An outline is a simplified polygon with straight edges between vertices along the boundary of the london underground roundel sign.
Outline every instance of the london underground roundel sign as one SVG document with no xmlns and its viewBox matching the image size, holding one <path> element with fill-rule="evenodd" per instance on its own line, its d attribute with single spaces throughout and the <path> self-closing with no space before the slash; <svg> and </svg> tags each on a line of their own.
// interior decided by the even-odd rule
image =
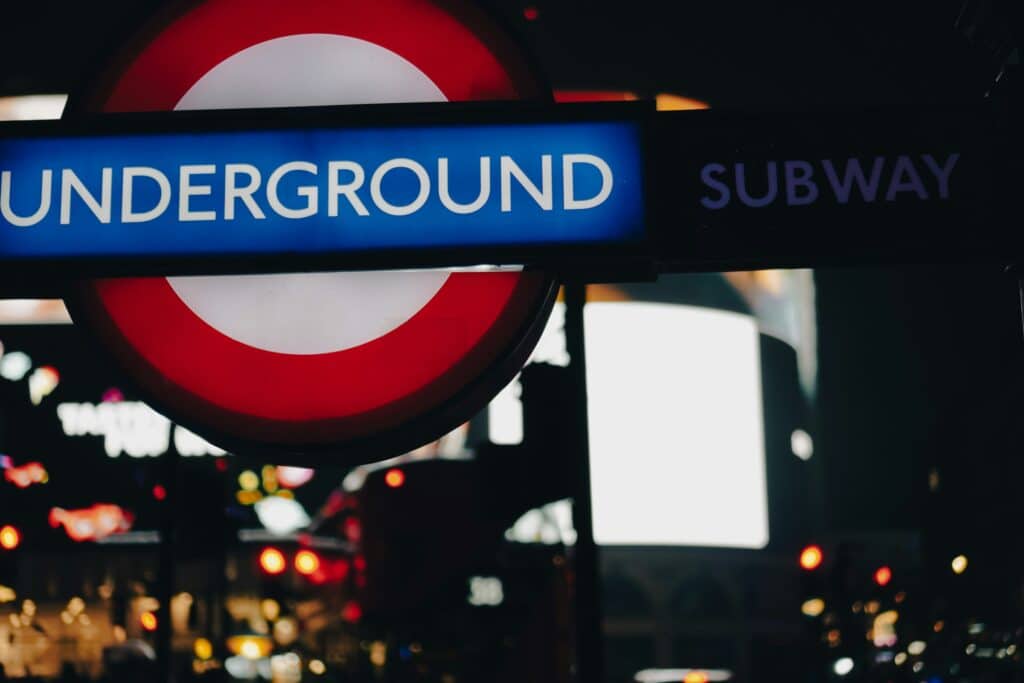
<svg viewBox="0 0 1024 683">
<path fill-rule="evenodd" d="M 536 272 L 392 271 L 269 275 L 111 279 L 86 282 L 69 303 L 77 322 L 87 326 L 160 409 L 226 447 L 258 447 L 315 458 L 317 453 L 353 462 L 398 452 L 435 438 L 468 418 L 510 380 L 532 350 L 553 300 L 554 282 Z M 470 6 L 444 0 L 209 0 L 182 4 L 136 38 L 109 66 L 89 91 L 72 99 L 68 112 L 116 112 L 410 102 L 540 98 L 546 95 L 506 37 Z"/>
</svg>

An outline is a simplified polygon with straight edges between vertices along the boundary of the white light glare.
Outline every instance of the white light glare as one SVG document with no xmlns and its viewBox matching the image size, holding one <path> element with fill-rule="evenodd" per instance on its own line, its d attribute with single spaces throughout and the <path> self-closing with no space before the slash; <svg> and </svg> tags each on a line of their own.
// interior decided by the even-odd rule
<svg viewBox="0 0 1024 683">
<path fill-rule="evenodd" d="M 854 663 L 852 659 L 848 657 L 844 657 L 835 661 L 833 665 L 833 670 L 837 676 L 845 676 L 852 672 L 854 667 Z"/>
<path fill-rule="evenodd" d="M 255 503 L 254 508 L 259 521 L 267 530 L 276 535 L 287 535 L 295 532 L 309 525 L 311 520 L 307 513 L 300 503 L 294 500 L 278 496 L 270 496 L 262 499 Z"/>
<path fill-rule="evenodd" d="M 0 359 L 0 377 L 10 381 L 16 382 L 22 380 L 32 367 L 32 359 L 26 354 L 19 351 L 5 353 Z"/>
<path fill-rule="evenodd" d="M 768 543 L 767 509 L 759 334 L 755 321 L 750 316 L 684 305 L 631 302 L 587 303 L 584 313 L 587 342 L 587 369 L 594 537 L 600 545 L 712 546 L 760 549 Z"/>
<path fill-rule="evenodd" d="M 791 435 L 791 450 L 796 457 L 804 461 L 808 461 L 813 456 L 814 450 L 813 439 L 804 429 L 795 429 Z"/>
<path fill-rule="evenodd" d="M 61 117 L 68 96 L 60 93 L 50 95 L 37 95 L 0 97 L 0 121 L 36 120 L 57 119 Z"/>
<path fill-rule="evenodd" d="M 504 600 L 503 585 L 500 579 L 496 577 L 478 577 L 470 577 L 469 583 L 470 593 L 467 600 L 470 605 L 477 606 L 488 606 L 492 607 L 501 605 Z"/>
</svg>

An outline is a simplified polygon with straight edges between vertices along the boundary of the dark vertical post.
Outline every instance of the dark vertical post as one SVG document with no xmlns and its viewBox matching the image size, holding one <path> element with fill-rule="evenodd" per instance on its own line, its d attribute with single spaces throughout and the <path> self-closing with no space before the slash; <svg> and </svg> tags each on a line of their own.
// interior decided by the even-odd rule
<svg viewBox="0 0 1024 683">
<path fill-rule="evenodd" d="M 585 284 L 569 283 L 564 288 L 566 306 L 565 329 L 567 349 L 571 359 L 570 368 L 573 386 L 573 400 L 569 406 L 571 425 L 576 437 L 573 441 L 578 446 L 571 455 L 575 470 L 573 493 L 574 505 L 574 524 L 577 534 L 575 553 L 575 600 L 577 680 L 581 683 L 605 683 L 605 662 L 603 642 L 598 550 L 593 535 L 592 513 L 590 490 L 589 441 L 583 309 L 586 297 Z"/>
<path fill-rule="evenodd" d="M 156 598 L 159 602 L 156 651 L 157 657 L 158 676 L 169 683 L 173 683 L 174 679 L 172 669 L 172 644 L 173 632 L 171 616 L 171 600 L 174 594 L 175 578 L 175 541 L 180 492 L 179 469 L 179 455 L 176 448 L 172 448 L 164 454 L 163 481 L 167 494 L 164 502 L 160 533 L 159 559 Z"/>
<path fill-rule="evenodd" d="M 1024 275 L 1018 272 L 1017 275 L 1018 279 L 1018 283 L 1019 299 L 1022 321 L 1022 332 L 1024 332 Z"/>
</svg>

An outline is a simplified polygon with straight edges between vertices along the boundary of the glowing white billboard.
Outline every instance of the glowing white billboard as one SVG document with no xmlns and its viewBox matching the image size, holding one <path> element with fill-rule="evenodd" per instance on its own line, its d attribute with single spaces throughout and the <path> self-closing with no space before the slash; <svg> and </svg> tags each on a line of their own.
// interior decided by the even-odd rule
<svg viewBox="0 0 1024 683">
<path fill-rule="evenodd" d="M 585 310 L 591 456 L 591 485 L 595 539 L 599 544 L 712 546 L 762 549 L 768 541 L 768 528 L 759 336 L 754 318 L 738 314 L 683 305 L 631 302 L 588 304 Z"/>
<path fill-rule="evenodd" d="M 756 321 L 750 316 L 693 306 L 628 301 L 588 303 L 585 310 L 588 377 L 592 494 L 595 539 L 603 545 L 671 545 L 750 548 L 762 548 L 769 541 L 759 337 Z M 489 435 L 495 443 L 512 444 L 522 441 L 521 387 L 516 379 L 489 406 Z M 532 361 L 567 365 L 564 333 L 564 306 L 557 304 Z M 544 540 L 534 528 L 542 510 L 529 511 L 506 536 L 526 543 Z"/>
</svg>

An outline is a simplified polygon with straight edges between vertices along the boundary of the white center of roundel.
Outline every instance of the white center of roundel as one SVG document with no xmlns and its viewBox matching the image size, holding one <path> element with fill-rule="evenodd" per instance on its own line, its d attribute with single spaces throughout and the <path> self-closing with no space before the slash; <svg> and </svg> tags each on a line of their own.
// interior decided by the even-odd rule
<svg viewBox="0 0 1024 683">
<path fill-rule="evenodd" d="M 361 272 L 230 276 L 171 277 L 167 280 L 176 293 L 197 316 L 232 339 L 263 350 L 293 354 L 321 354 L 348 349 L 380 337 L 404 323 L 431 300 L 449 278 L 446 271 Z M 280 38 L 257 44 L 224 60 L 198 80 L 176 105 L 175 110 L 443 101 L 447 98 L 423 72 L 399 55 L 380 46 L 351 37 L 323 34 L 304 34 Z"/>
</svg>

